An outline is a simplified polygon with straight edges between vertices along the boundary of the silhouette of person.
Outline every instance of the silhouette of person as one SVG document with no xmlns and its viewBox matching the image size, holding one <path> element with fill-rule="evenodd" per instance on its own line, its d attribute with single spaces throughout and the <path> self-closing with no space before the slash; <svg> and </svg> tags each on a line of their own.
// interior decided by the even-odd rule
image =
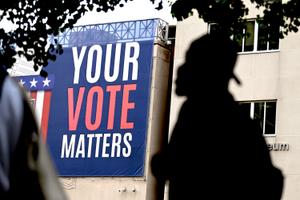
<svg viewBox="0 0 300 200">
<path fill-rule="evenodd" d="M 281 198 L 283 183 L 283 176 L 280 170 L 273 165 L 266 143 L 258 124 L 249 117 L 249 112 L 245 114 L 228 90 L 229 79 L 234 78 L 239 85 L 241 83 L 233 73 L 237 57 L 237 49 L 235 43 L 223 34 L 207 34 L 193 41 L 186 55 L 185 63 L 177 69 L 176 95 L 188 97 L 181 108 L 168 145 L 163 151 L 153 156 L 151 164 L 153 174 L 160 181 L 169 181 L 169 200 L 205 199 L 218 200 L 222 199 L 239 200 L 257 200 L 261 199 L 276 200 Z"/>
<path fill-rule="evenodd" d="M 43 144 L 39 135 L 38 125 L 34 114 L 24 90 L 20 87 L 14 79 L 8 75 L 6 68 L 4 66 L 0 66 L 0 150 L 0 200 L 13 199 L 20 199 L 18 198 L 41 200 L 66 200 L 67 198 L 59 182 L 54 165 L 46 147 L 46 144 Z"/>
</svg>

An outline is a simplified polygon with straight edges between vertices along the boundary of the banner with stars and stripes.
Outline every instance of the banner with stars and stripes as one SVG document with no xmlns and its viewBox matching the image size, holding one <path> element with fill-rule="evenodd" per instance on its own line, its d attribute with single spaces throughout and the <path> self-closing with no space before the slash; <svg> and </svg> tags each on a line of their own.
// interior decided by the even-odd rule
<svg viewBox="0 0 300 200">
<path fill-rule="evenodd" d="M 36 114 L 37 120 L 40 126 L 41 131 L 42 135 L 43 141 L 46 142 L 48 130 L 48 123 L 50 108 L 50 104 L 52 91 L 51 91 L 54 85 L 54 75 L 52 74 L 50 75 L 49 75 L 45 78 L 38 75 L 26 76 L 20 76 L 14 77 L 19 83 L 22 86 L 29 92 L 29 97 L 32 103 L 32 105 Z"/>
</svg>

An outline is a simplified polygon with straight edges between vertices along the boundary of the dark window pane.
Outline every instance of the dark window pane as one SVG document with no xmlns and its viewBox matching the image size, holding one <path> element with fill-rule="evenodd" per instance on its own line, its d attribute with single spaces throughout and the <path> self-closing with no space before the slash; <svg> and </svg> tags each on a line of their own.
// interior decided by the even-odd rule
<svg viewBox="0 0 300 200">
<path fill-rule="evenodd" d="M 238 47 L 238 51 L 241 52 L 242 52 L 242 42 L 243 38 L 240 36 L 234 35 L 233 38 L 233 40 L 237 42 Z"/>
<path fill-rule="evenodd" d="M 168 40 L 172 42 L 171 43 L 174 47 L 175 43 L 176 31 L 176 26 L 169 26 L 168 35 Z"/>
<path fill-rule="evenodd" d="M 254 26 L 255 22 L 253 21 L 248 21 L 246 24 L 245 33 L 246 35 L 245 36 L 244 51 L 253 51 L 254 49 Z"/>
<path fill-rule="evenodd" d="M 266 117 L 265 130 L 265 134 L 275 134 L 275 129 L 276 113 L 276 102 L 267 102 L 266 105 Z"/>
<path fill-rule="evenodd" d="M 259 24 L 258 35 L 258 41 L 257 50 L 267 50 L 268 37 L 267 28 L 265 25 L 261 24 Z"/>
<path fill-rule="evenodd" d="M 278 32 L 275 32 L 270 35 L 269 46 L 269 50 L 274 50 L 279 49 L 279 29 Z"/>
<path fill-rule="evenodd" d="M 273 27 L 268 27 L 262 24 L 259 24 L 258 35 L 258 44 L 257 49 L 260 50 L 274 50 L 279 48 L 279 28 Z M 268 28 L 270 28 L 270 34 L 268 34 Z M 268 48 L 268 44 L 269 42 L 269 46 Z"/>
<path fill-rule="evenodd" d="M 168 39 L 172 40 L 175 39 L 176 33 L 176 26 L 169 26 L 168 37 Z"/>
<path fill-rule="evenodd" d="M 264 117 L 264 102 L 258 102 L 254 104 L 254 119 L 258 121 L 260 125 L 260 127 L 263 131 Z"/>
<path fill-rule="evenodd" d="M 271 50 L 275 49 L 279 49 L 279 44 L 280 32 L 280 27 L 279 29 L 280 25 L 277 23 L 272 23 L 270 26 L 271 32 L 270 30 L 269 41 L 269 49 Z"/>
</svg>

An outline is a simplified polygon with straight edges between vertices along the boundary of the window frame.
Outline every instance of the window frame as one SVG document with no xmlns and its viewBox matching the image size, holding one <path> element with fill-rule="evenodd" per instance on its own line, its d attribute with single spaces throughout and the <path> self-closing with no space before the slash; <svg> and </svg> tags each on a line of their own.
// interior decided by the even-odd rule
<svg viewBox="0 0 300 200">
<path fill-rule="evenodd" d="M 258 50 L 259 32 L 259 23 L 254 19 L 250 19 L 246 21 L 249 22 L 254 21 L 254 36 L 253 47 L 253 51 L 245 51 L 245 36 L 243 36 L 242 41 L 242 51 L 238 52 L 243 54 L 248 53 L 255 53 L 272 52 L 278 52 L 280 48 L 280 40 L 278 37 L 278 49 L 269 49 L 270 47 L 270 42 L 272 41 L 268 40 L 266 41 L 267 43 L 267 49 L 265 50 Z M 245 34 L 245 29 L 243 29 L 243 34 Z M 279 32 L 279 29 L 278 30 Z"/>
<path fill-rule="evenodd" d="M 245 51 L 245 43 L 246 39 L 245 36 L 242 37 L 241 46 L 241 51 L 238 51 L 238 54 L 247 54 L 264 53 L 279 52 L 280 50 L 280 38 L 278 38 L 278 49 L 269 49 L 270 47 L 270 40 L 267 40 L 267 49 L 265 50 L 258 50 L 259 32 L 259 24 L 256 19 L 250 18 L 248 19 L 247 19 L 246 23 L 254 21 L 254 33 L 253 46 L 253 50 L 251 51 Z M 208 26 L 208 33 L 210 33 L 211 29 L 211 25 L 218 25 L 215 23 L 209 23 Z M 245 27 L 243 30 L 243 35 L 246 35 L 245 34 Z M 278 31 L 279 33 L 279 28 Z"/>
<path fill-rule="evenodd" d="M 267 100 L 251 101 L 239 101 L 240 104 L 250 104 L 250 111 L 249 115 L 251 119 L 254 119 L 255 109 L 255 103 L 264 103 L 263 106 L 263 120 L 262 135 L 266 137 L 275 137 L 277 134 L 276 128 L 277 110 L 277 100 L 275 99 L 271 100 Z M 267 107 L 267 103 L 275 103 L 276 108 L 275 115 L 274 133 L 270 133 L 266 134 L 265 132 L 266 126 L 266 119 L 267 113 L 266 115 Z"/>
</svg>

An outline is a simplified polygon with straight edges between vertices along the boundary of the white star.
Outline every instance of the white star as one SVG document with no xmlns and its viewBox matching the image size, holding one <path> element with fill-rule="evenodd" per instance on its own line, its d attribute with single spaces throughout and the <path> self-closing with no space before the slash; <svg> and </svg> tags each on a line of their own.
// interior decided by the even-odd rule
<svg viewBox="0 0 300 200">
<path fill-rule="evenodd" d="M 19 83 L 22 87 L 23 85 L 24 87 L 25 81 L 22 80 L 24 79 L 20 79 Z"/>
<path fill-rule="evenodd" d="M 49 83 L 52 81 L 48 79 L 48 77 L 45 78 L 47 79 L 43 80 L 44 85 L 43 83 L 43 87 L 48 86 L 49 88 Z"/>
<path fill-rule="evenodd" d="M 39 82 L 34 79 L 36 78 L 33 78 L 31 82 L 30 80 L 31 87 L 30 85 L 30 89 L 32 87 L 36 87 L 36 83 Z"/>
</svg>

